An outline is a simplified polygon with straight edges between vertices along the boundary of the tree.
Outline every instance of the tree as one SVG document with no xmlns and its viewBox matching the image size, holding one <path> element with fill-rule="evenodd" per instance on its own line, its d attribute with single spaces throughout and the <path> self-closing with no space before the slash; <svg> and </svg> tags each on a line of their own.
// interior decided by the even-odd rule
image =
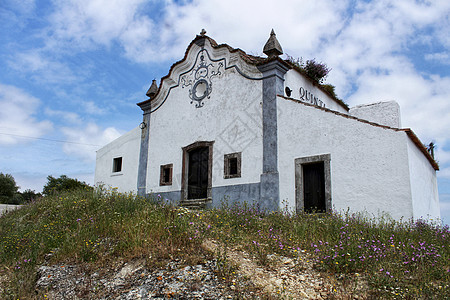
<svg viewBox="0 0 450 300">
<path fill-rule="evenodd" d="M 39 193 L 36 193 L 34 190 L 28 189 L 21 193 L 20 193 L 22 197 L 23 203 L 27 203 L 32 202 L 43 196 Z"/>
<path fill-rule="evenodd" d="M 47 178 L 48 181 L 46 185 L 44 185 L 43 190 L 43 195 L 47 196 L 56 193 L 84 188 L 86 188 L 93 189 L 93 188 L 84 182 L 78 181 L 77 179 L 73 179 L 66 176 L 67 175 L 62 175 L 58 178 L 52 177 L 54 176 L 49 175 Z"/>
<path fill-rule="evenodd" d="M 19 188 L 16 184 L 14 177 L 12 176 L 13 175 L 0 173 L 0 203 L 7 204 L 17 204 L 18 198 L 17 199 L 18 194 L 18 190 Z"/>
</svg>

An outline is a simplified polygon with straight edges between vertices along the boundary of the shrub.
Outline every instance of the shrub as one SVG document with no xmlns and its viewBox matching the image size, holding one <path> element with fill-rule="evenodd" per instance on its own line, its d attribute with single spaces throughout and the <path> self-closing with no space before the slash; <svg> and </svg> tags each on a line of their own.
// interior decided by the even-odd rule
<svg viewBox="0 0 450 300">
<path fill-rule="evenodd" d="M 14 177 L 12 176 L 13 175 L 0 173 L 0 203 L 7 204 L 17 204 L 18 198 L 18 191 L 19 187 L 17 186 Z"/>
<path fill-rule="evenodd" d="M 319 83 L 323 82 L 330 71 L 332 69 L 330 69 L 323 63 L 318 63 L 313 59 L 311 60 L 307 60 L 305 65 L 304 68 L 306 72 L 306 74 L 310 77 L 315 81 Z"/>
<path fill-rule="evenodd" d="M 312 60 L 308 60 L 304 63 L 302 57 L 295 59 L 291 56 L 287 55 L 287 61 L 294 65 L 302 71 L 313 80 L 318 83 L 323 83 L 326 77 L 331 70 L 326 64 L 317 62 L 313 58 Z M 328 88 L 330 87 L 326 87 L 327 91 L 329 91 Z M 334 94 L 334 88 L 332 85 L 333 89 Z"/>
<path fill-rule="evenodd" d="M 335 86 L 330 84 L 322 84 L 321 87 L 331 95 L 337 99 L 338 99 L 338 98 L 335 92 Z"/>
<path fill-rule="evenodd" d="M 58 178 L 52 177 L 54 176 L 49 175 L 47 178 L 48 182 L 47 183 L 43 188 L 43 195 L 51 195 L 57 193 L 85 188 L 87 188 L 91 190 L 93 190 L 94 189 L 84 182 L 78 181 L 77 179 L 73 179 L 66 176 L 67 175 L 62 175 Z"/>
<path fill-rule="evenodd" d="M 39 193 L 34 192 L 36 191 L 30 189 L 26 189 L 24 192 L 20 193 L 22 197 L 22 202 L 25 203 L 29 203 L 34 201 L 43 196 Z"/>
</svg>

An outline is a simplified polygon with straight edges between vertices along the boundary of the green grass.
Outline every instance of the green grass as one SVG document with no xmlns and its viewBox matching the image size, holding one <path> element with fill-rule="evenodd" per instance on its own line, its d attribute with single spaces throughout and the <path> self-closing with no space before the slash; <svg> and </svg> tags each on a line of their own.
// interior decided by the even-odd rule
<svg viewBox="0 0 450 300">
<path fill-rule="evenodd" d="M 194 261 L 208 255 L 200 246 L 205 239 L 213 239 L 224 246 L 216 254 L 225 277 L 233 269 L 226 265 L 226 246 L 237 246 L 253 254 L 261 265 L 269 265 L 270 261 L 267 256 L 274 253 L 295 258 L 302 249 L 311 254 L 317 269 L 328 274 L 343 274 L 350 277 L 357 273 L 367 278 L 369 285 L 368 294 L 374 297 L 391 298 L 423 298 L 444 299 L 450 292 L 449 282 L 450 274 L 449 228 L 426 223 L 420 220 L 413 222 L 397 222 L 386 219 L 368 219 L 359 215 L 315 214 L 294 215 L 281 212 L 266 214 L 251 206 L 245 204 L 225 205 L 220 209 L 193 211 L 161 203 L 158 199 L 148 199 L 111 192 L 80 191 L 46 197 L 0 217 L 0 275 L 9 278 L 4 284 L 2 298 L 34 298 L 35 271 L 39 265 L 63 262 L 93 263 L 106 266 L 111 261 L 136 257 L 146 257 L 150 266 L 157 266 L 159 260 L 178 258 Z"/>
</svg>

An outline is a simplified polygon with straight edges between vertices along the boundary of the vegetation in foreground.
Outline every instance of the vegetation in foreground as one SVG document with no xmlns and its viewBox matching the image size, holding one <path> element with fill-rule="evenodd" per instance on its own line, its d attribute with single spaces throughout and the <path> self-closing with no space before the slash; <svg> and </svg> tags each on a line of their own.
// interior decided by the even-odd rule
<svg viewBox="0 0 450 300">
<path fill-rule="evenodd" d="M 30 298 L 43 298 L 45 295 L 36 294 L 34 289 L 36 268 L 43 263 L 73 262 L 102 265 L 119 258 L 147 257 L 149 265 L 158 266 L 158 260 L 182 258 L 189 262 L 204 254 L 201 245 L 204 240 L 212 239 L 226 246 L 238 245 L 255 256 L 262 265 L 270 264 L 268 255 L 275 253 L 295 259 L 303 249 L 313 255 L 316 268 L 327 274 L 349 277 L 366 276 L 369 286 L 368 295 L 374 298 L 445 299 L 450 293 L 450 273 L 449 228 L 428 224 L 420 220 L 413 222 L 399 222 L 369 219 L 357 215 L 317 214 L 308 214 L 293 215 L 285 212 L 265 213 L 256 208 L 245 204 L 225 205 L 220 209 L 190 211 L 163 203 L 162 199 L 148 199 L 112 192 L 96 191 L 86 188 L 81 190 L 47 196 L 0 217 L 0 277 L 3 289 L 1 297 L 5 299 Z M 223 268 L 223 278 L 228 281 L 226 272 L 229 268 Z"/>
</svg>

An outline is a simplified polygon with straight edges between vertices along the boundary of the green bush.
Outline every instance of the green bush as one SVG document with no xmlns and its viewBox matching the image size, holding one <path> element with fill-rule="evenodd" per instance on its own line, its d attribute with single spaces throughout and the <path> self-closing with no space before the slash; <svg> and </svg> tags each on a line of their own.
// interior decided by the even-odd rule
<svg viewBox="0 0 450 300">
<path fill-rule="evenodd" d="M 50 174 L 47 178 L 48 182 L 46 184 L 43 188 L 43 195 L 47 195 L 46 196 L 58 193 L 86 188 L 92 190 L 94 189 L 84 182 L 79 181 L 75 179 L 70 178 L 65 175 L 61 175 L 58 179 L 52 176 Z"/>
<path fill-rule="evenodd" d="M 5 204 L 20 204 L 15 202 L 20 202 L 20 195 L 18 195 L 18 191 L 19 187 L 17 186 L 14 177 L 12 176 L 13 175 L 0 173 L 0 203 Z"/>
</svg>

